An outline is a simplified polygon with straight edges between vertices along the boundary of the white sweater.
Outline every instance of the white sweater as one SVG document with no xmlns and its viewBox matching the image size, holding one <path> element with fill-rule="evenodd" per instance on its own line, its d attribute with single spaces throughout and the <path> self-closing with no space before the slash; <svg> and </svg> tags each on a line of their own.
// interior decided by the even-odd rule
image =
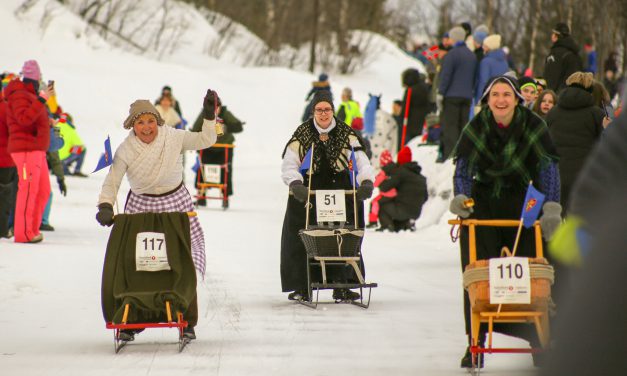
<svg viewBox="0 0 627 376">
<path fill-rule="evenodd" d="M 215 120 L 211 121 L 204 119 L 201 132 L 191 132 L 172 128 L 168 126 L 159 126 L 157 137 L 148 145 L 138 139 L 132 129 L 124 141 L 116 150 L 113 162 L 101 189 L 98 204 L 105 203 L 113 204 L 123 177 L 126 175 L 132 191 L 138 194 L 161 194 L 171 191 L 181 184 L 183 171 L 182 160 L 182 152 L 188 150 L 197 150 L 207 148 L 216 143 Z"/>
</svg>

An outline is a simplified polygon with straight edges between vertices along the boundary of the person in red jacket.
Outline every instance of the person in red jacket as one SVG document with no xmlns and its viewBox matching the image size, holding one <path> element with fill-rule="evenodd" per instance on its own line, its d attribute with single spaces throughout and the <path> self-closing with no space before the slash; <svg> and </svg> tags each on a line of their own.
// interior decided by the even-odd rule
<svg viewBox="0 0 627 376">
<path fill-rule="evenodd" d="M 15 242 L 28 243 L 35 243 L 43 240 L 39 227 L 50 191 L 49 173 L 46 160 L 46 154 L 50 141 L 50 135 L 48 115 L 45 105 L 37 95 L 41 73 L 37 62 L 33 60 L 25 61 L 22 71 L 23 81 L 15 80 L 8 84 L 4 93 L 7 105 L 8 145 L 8 150 L 17 168 L 18 180 L 18 190 L 15 211 L 14 233 Z"/>
<path fill-rule="evenodd" d="M 17 185 L 17 173 L 15 165 L 7 149 L 8 139 L 8 129 L 6 119 L 7 105 L 3 98 L 0 98 L 0 238 L 5 237 L 10 239 L 12 232 L 9 224 L 11 214 L 15 206 L 15 197 Z"/>
</svg>

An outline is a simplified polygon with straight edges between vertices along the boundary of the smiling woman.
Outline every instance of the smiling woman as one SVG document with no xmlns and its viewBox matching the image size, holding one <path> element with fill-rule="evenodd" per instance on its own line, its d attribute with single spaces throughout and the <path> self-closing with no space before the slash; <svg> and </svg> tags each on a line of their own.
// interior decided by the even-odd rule
<svg viewBox="0 0 627 376">
<path fill-rule="evenodd" d="M 561 221 L 560 194 L 556 152 L 547 127 L 543 120 L 523 105 L 524 99 L 515 79 L 507 76 L 499 76 L 490 83 L 482 96 L 483 108 L 464 128 L 453 153 L 456 166 L 454 177 L 454 198 L 450 204 L 450 211 L 463 218 L 484 219 L 519 219 L 528 185 L 531 180 L 534 186 L 547 196 L 540 222 L 544 238 L 548 240 Z M 477 259 L 499 258 L 499 251 L 504 245 L 513 250 L 517 230 L 508 228 L 481 228 L 476 231 Z M 535 247 L 533 229 L 522 229 L 516 255 L 523 257 L 535 257 Z M 494 327 L 495 331 L 524 338 L 532 342 L 537 340 L 532 332 L 521 332 L 506 324 L 499 324 Z M 462 273 L 469 262 L 468 229 L 464 226 L 460 235 Z M 466 335 L 470 333 L 469 297 L 464 291 L 464 311 L 466 327 Z M 462 367 L 472 367 L 471 355 L 468 349 L 461 362 Z M 467 208 L 463 203 L 472 196 L 476 205 Z M 481 328 L 479 345 L 483 346 L 486 328 Z"/>
<path fill-rule="evenodd" d="M 333 116 L 333 101 L 329 91 L 319 91 L 314 97 L 312 104 L 314 117 L 310 118 L 298 127 L 288 142 L 283 152 L 282 179 L 290 188 L 281 241 L 281 279 L 283 292 L 291 292 L 287 298 L 291 300 L 310 300 L 309 296 L 305 248 L 298 235 L 298 231 L 305 228 L 307 211 L 303 206 L 309 194 L 308 185 L 313 190 L 348 190 L 353 188 L 349 172 L 352 152 L 356 163 L 356 179 L 359 185 L 356 195 L 357 201 L 357 225 L 362 229 L 364 225 L 362 201 L 370 197 L 373 189 L 374 171 L 364 151 L 363 141 L 350 126 Z M 353 271 L 335 270 L 329 274 L 329 278 L 338 282 L 353 282 L 359 280 Z M 334 299 L 343 299 L 354 300 L 359 298 L 359 294 L 350 290 L 337 288 L 333 294 Z M 346 200 L 345 213 L 354 213 L 354 200 Z M 355 219 L 347 215 L 346 228 L 355 225 Z M 316 218 L 315 199 L 310 209 L 310 218 Z M 313 278 L 318 282 L 322 279 L 318 272 Z M 303 173 L 311 167 L 311 174 Z"/>
<path fill-rule="evenodd" d="M 98 202 L 97 221 L 104 226 L 111 226 L 114 222 L 113 207 L 122 178 L 126 175 L 131 188 L 123 211 L 128 214 L 152 212 L 188 212 L 193 211 L 192 199 L 182 181 L 183 172 L 182 153 L 186 150 L 196 150 L 208 148 L 216 142 L 217 136 L 215 129 L 215 111 L 218 98 L 215 92 L 208 90 L 203 102 L 203 123 L 201 132 L 191 132 L 180 130 L 164 125 L 164 121 L 155 107 L 148 100 L 138 100 L 131 104 L 128 117 L 124 122 L 124 128 L 130 129 L 128 136 L 116 151 L 111 168 L 103 184 Z M 205 270 L 205 255 L 204 236 L 198 217 L 191 217 L 190 228 L 192 257 L 196 270 L 204 276 Z M 198 313 L 197 301 L 195 296 L 186 313 L 189 326 L 184 329 L 184 335 L 191 340 L 195 338 L 194 327 L 197 323 Z M 123 330 L 121 334 L 131 341 L 135 333 L 131 330 Z"/>
<path fill-rule="evenodd" d="M 155 115 L 150 113 L 146 113 L 141 115 L 134 121 L 133 125 L 133 129 L 135 134 L 142 142 L 146 144 L 150 144 L 156 138 L 157 134 L 157 125 L 158 127 L 157 119 Z"/>
</svg>

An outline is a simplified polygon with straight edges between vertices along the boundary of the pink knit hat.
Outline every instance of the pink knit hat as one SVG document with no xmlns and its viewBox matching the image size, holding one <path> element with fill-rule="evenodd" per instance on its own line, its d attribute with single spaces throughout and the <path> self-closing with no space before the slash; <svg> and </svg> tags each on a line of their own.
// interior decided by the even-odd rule
<svg viewBox="0 0 627 376">
<path fill-rule="evenodd" d="M 41 73 L 40 68 L 36 60 L 29 60 L 24 63 L 22 70 L 22 74 L 24 79 L 30 79 L 36 81 L 40 81 L 41 77 Z"/>
</svg>

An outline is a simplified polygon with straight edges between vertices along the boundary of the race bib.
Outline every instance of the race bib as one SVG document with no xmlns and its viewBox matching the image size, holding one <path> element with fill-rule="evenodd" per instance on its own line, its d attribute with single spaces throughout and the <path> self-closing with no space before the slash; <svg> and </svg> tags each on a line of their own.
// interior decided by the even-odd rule
<svg viewBox="0 0 627 376">
<path fill-rule="evenodd" d="M 316 199 L 317 221 L 319 222 L 346 222 L 346 213 L 345 194 L 343 190 L 316 190 Z"/>
<path fill-rule="evenodd" d="M 218 184 L 220 183 L 221 175 L 221 167 L 220 165 L 212 164 L 207 164 L 203 165 L 203 174 L 204 182 L 207 183 L 211 183 Z"/>
<path fill-rule="evenodd" d="M 501 258 L 494 258 L 489 260 L 490 304 L 530 304 L 531 300 L 530 273 L 528 258 L 522 257 L 503 257 Z"/>
<path fill-rule="evenodd" d="M 154 271 L 171 270 L 168 260 L 164 233 L 147 232 L 137 233 L 136 242 L 136 271 Z"/>
</svg>

